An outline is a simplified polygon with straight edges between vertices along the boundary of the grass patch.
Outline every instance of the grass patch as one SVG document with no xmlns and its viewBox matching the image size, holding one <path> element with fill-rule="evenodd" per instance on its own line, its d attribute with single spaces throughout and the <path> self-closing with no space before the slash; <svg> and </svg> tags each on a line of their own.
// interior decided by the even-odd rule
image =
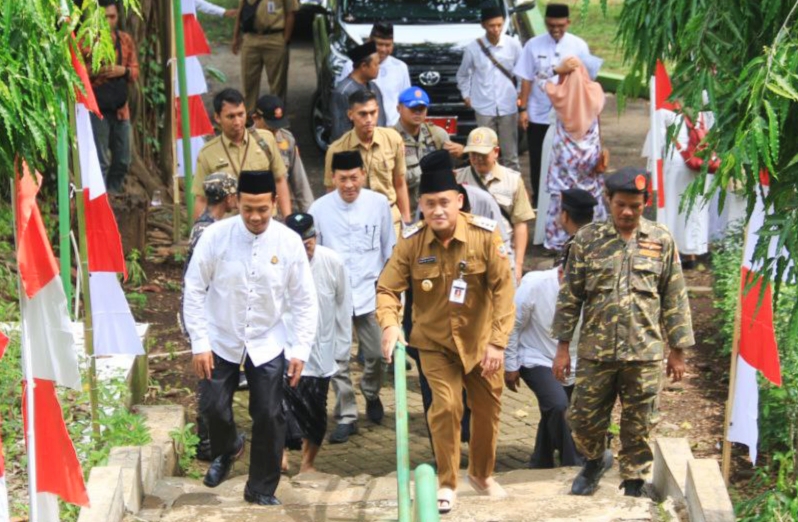
<svg viewBox="0 0 798 522">
<path fill-rule="evenodd" d="M 211 44 L 216 44 L 231 43 L 235 24 L 235 18 L 219 17 L 202 13 L 198 11 L 197 14 L 198 19 L 205 33 L 206 37 Z M 237 8 L 239 4 L 239 0 L 211 0 L 214 4 L 227 9 Z"/>
<path fill-rule="evenodd" d="M 608 0 L 606 17 L 601 8 L 601 0 L 589 0 L 589 10 L 583 15 L 582 0 L 571 1 L 567 2 L 571 10 L 571 25 L 568 31 L 582 38 L 588 43 L 592 54 L 604 60 L 602 71 L 622 74 L 626 74 L 630 68 L 623 64 L 622 51 L 614 42 L 619 18 L 624 0 Z M 550 2 L 541 2 L 541 11 L 545 14 L 545 5 Z"/>
</svg>

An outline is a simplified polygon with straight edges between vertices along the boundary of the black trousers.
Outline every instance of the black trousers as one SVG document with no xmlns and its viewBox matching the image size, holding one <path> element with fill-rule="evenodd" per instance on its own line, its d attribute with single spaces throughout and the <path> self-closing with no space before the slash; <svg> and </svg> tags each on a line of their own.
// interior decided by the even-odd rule
<svg viewBox="0 0 798 522">
<path fill-rule="evenodd" d="M 529 152 L 530 164 L 530 178 L 532 193 L 533 191 L 532 202 L 533 206 L 537 209 L 539 200 L 539 185 L 541 173 L 540 173 L 542 158 L 542 147 L 549 125 L 529 122 L 527 129 L 527 140 Z"/>
<path fill-rule="evenodd" d="M 274 495 L 280 479 L 282 454 L 285 440 L 286 423 L 282 405 L 284 372 L 286 368 L 285 356 L 281 355 L 257 368 L 247 356 L 244 367 L 249 387 L 249 411 L 253 424 L 250 445 L 250 464 L 248 485 L 251 491 L 265 495 Z M 211 380 L 200 380 L 200 413 L 208 422 L 212 454 L 213 458 L 236 451 L 237 432 L 233 416 L 232 401 L 239 382 L 239 364 L 229 362 L 214 354 L 214 367 Z"/>
<path fill-rule="evenodd" d="M 427 416 L 429 410 L 432 403 L 432 392 L 423 371 L 419 353 L 417 348 L 407 346 L 407 353 L 416 363 L 419 375 L 419 383 L 422 396 L 422 401 L 426 423 L 430 440 L 430 446 L 433 447 Z M 412 330 L 412 311 L 413 299 L 412 288 L 409 286 L 405 293 L 405 303 L 403 321 L 403 328 L 405 333 L 406 339 L 410 339 L 410 334 Z M 461 422 L 461 442 L 470 442 L 470 429 L 471 411 L 467 404 L 467 395 L 464 387 L 462 394 L 464 407 L 463 416 Z"/>
<path fill-rule="evenodd" d="M 566 420 L 566 414 L 570 404 L 570 399 L 574 386 L 564 386 L 554 377 L 551 368 L 540 366 L 520 368 L 520 376 L 537 397 L 540 409 L 541 417 L 538 427 L 534 450 L 530 459 L 530 468 L 537 469 L 555 468 L 554 451 L 558 451 L 560 455 L 560 464 L 564 466 L 577 466 L 583 464 L 583 458 L 576 450 L 569 426 Z"/>
</svg>

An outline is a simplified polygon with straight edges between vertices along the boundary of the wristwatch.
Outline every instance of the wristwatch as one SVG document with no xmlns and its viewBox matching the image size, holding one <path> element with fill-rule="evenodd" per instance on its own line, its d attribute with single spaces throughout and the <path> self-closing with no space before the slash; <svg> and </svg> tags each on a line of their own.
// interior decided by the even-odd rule
<svg viewBox="0 0 798 522">
<path fill-rule="evenodd" d="M 519 113 L 524 112 L 527 110 L 527 107 L 518 107 L 518 111 Z"/>
</svg>

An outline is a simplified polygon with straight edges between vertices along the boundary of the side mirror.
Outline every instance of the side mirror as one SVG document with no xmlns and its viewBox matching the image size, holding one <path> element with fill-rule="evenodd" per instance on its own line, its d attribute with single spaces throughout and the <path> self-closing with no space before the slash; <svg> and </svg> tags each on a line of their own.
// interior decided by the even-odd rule
<svg viewBox="0 0 798 522">
<path fill-rule="evenodd" d="M 529 1 L 524 1 L 508 9 L 509 14 L 516 14 L 525 12 L 535 8 L 537 3 L 533 0 Z"/>
</svg>

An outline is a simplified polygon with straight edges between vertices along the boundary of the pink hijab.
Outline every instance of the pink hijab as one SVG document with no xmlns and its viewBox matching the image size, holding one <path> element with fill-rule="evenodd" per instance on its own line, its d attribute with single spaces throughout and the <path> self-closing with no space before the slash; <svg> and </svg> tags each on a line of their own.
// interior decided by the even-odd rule
<svg viewBox="0 0 798 522">
<path fill-rule="evenodd" d="M 551 82 L 546 84 L 545 88 L 559 119 L 562 123 L 567 133 L 576 141 L 581 140 L 602 111 L 605 101 L 605 95 L 600 84 L 591 80 L 584 64 L 580 61 L 579 67 L 571 73 L 565 76 L 561 83 Z"/>
</svg>

